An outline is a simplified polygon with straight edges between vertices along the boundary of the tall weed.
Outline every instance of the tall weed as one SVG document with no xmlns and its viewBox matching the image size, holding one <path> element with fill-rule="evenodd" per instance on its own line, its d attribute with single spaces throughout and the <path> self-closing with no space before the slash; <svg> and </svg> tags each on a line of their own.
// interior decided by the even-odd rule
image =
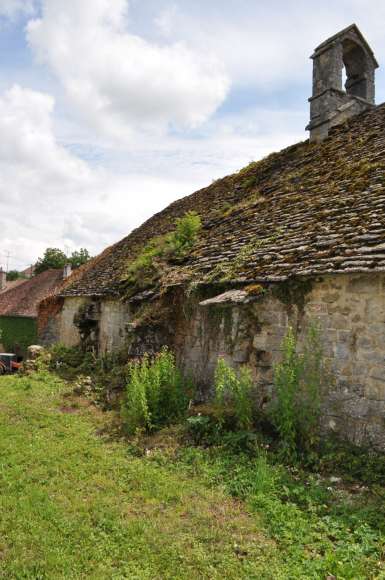
<svg viewBox="0 0 385 580">
<path fill-rule="evenodd" d="M 319 328 L 313 324 L 309 328 L 305 341 L 303 353 L 298 352 L 297 340 L 291 327 L 290 327 L 282 344 L 283 359 L 274 369 L 274 381 L 276 398 L 272 406 L 271 417 L 280 437 L 282 455 L 284 459 L 293 460 L 297 458 L 298 452 L 310 453 L 319 440 L 320 403 L 324 372 L 323 355 Z"/>
<path fill-rule="evenodd" d="M 127 431 L 132 434 L 138 429 L 153 430 L 181 419 L 186 412 L 189 400 L 188 393 L 189 387 L 176 365 L 174 355 L 165 347 L 153 360 L 147 354 L 139 361 L 128 363 L 128 381 L 126 387 L 125 399 L 122 406 L 122 415 Z"/>
<path fill-rule="evenodd" d="M 233 412 L 235 416 L 238 429 L 247 430 L 251 428 L 252 424 L 252 410 L 251 391 L 253 384 L 250 370 L 243 366 L 238 373 L 231 367 L 226 362 L 223 358 L 219 358 L 217 364 L 215 375 L 215 401 L 223 421 L 226 414 L 229 410 Z"/>
</svg>

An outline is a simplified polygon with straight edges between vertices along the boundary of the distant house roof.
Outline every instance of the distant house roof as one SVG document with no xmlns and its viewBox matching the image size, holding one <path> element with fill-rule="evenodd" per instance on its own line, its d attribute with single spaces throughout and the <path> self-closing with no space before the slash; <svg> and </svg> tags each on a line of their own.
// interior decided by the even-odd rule
<svg viewBox="0 0 385 580">
<path fill-rule="evenodd" d="M 6 286 L 2 289 L 0 289 L 0 294 L 2 294 L 12 289 L 13 289 L 21 284 L 25 283 L 27 280 L 23 278 L 19 278 L 19 279 L 12 281 L 8 281 L 6 282 Z"/>
<path fill-rule="evenodd" d="M 175 219 L 192 209 L 200 214 L 203 226 L 198 240 L 187 259 L 181 264 L 165 264 L 157 283 L 164 287 L 174 284 L 214 282 L 224 276 L 233 280 L 271 282 L 284 280 L 294 276 L 311 276 L 328 273 L 373 272 L 385 271 L 385 103 L 368 111 L 331 130 L 329 137 L 322 144 L 300 143 L 252 164 L 237 173 L 216 181 L 208 187 L 175 202 L 151 218 L 125 238 L 105 251 L 67 280 L 60 292 L 62 296 L 118 294 L 128 267 L 149 240 L 175 228 Z"/>
<path fill-rule="evenodd" d="M 5 291 L 0 294 L 0 316 L 20 316 L 36 318 L 38 305 L 43 299 L 54 292 L 59 286 L 63 279 L 63 273 L 61 269 L 59 270 L 49 270 L 27 280 L 15 281 L 17 284 L 9 282 Z"/>
</svg>

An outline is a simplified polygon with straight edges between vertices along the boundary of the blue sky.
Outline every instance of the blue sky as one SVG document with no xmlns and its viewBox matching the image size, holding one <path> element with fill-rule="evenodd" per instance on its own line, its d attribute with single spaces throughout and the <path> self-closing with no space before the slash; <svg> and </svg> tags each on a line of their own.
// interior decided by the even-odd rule
<svg viewBox="0 0 385 580">
<path fill-rule="evenodd" d="M 380 0 L 337 0 L 318 3 L 301 0 L 193 0 L 5 0 L 0 0 L 0 134 L 0 264 L 6 265 L 5 254 L 10 252 L 10 268 L 20 268 L 35 260 L 48 245 L 72 250 L 85 245 L 95 254 L 171 202 L 269 153 L 308 137 L 303 129 L 308 121 L 308 98 L 311 93 L 311 52 L 322 40 L 355 21 L 372 47 L 380 64 L 385 62 L 385 3 Z M 385 101 L 385 76 L 381 67 L 377 74 L 377 103 Z"/>
</svg>

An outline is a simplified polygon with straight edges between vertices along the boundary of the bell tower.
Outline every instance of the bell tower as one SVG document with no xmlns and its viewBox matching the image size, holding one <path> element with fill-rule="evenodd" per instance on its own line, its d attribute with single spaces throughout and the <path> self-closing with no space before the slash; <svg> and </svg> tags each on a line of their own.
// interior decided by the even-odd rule
<svg viewBox="0 0 385 580">
<path fill-rule="evenodd" d="M 306 129 L 310 131 L 310 142 L 319 142 L 327 137 L 330 128 L 343 122 L 349 118 L 375 105 L 375 69 L 379 66 L 370 47 L 356 25 L 353 24 L 345 29 L 328 39 L 316 48 L 312 56 L 313 62 L 313 93 L 309 100 L 310 104 L 310 121 Z M 346 71 L 346 82 L 343 88 L 343 67 Z"/>
</svg>

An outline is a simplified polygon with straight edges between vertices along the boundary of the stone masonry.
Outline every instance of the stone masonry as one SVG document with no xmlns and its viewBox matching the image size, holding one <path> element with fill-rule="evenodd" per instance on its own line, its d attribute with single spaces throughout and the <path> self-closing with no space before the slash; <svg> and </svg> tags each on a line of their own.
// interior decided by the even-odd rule
<svg viewBox="0 0 385 580">
<path fill-rule="evenodd" d="M 375 104 L 375 70 L 378 66 L 372 51 L 356 25 L 352 25 L 327 40 L 317 48 L 312 56 L 313 62 L 313 94 L 310 100 L 310 122 L 307 128 L 310 132 L 310 142 L 320 142 L 328 136 L 330 128 L 342 123 L 352 116 L 364 111 Z M 342 68 L 345 67 L 347 78 L 344 91 L 342 87 Z"/>
<path fill-rule="evenodd" d="M 323 402 L 323 426 L 358 445 L 370 445 L 385 452 L 385 273 L 374 275 L 364 273 L 328 275 L 300 282 L 295 281 L 267 286 L 266 291 L 259 296 L 245 299 L 248 295 L 244 289 L 228 292 L 210 299 L 182 298 L 174 302 L 172 317 L 167 320 L 167 327 L 148 324 L 135 333 L 135 317 L 129 304 L 121 301 L 68 297 L 59 313 L 49 321 L 48 328 L 56 330 L 56 336 L 50 336 L 50 342 L 60 341 L 68 346 L 95 347 L 100 354 L 124 348 L 129 356 L 139 356 L 155 344 L 158 350 L 163 344 L 171 347 L 176 353 L 178 362 L 185 372 L 192 375 L 203 397 L 209 397 L 212 386 L 215 367 L 219 357 L 224 357 L 234 368 L 246 364 L 252 371 L 256 388 L 257 404 L 261 406 L 273 396 L 273 367 L 281 358 L 282 341 L 290 324 L 297 334 L 301 346 L 310 323 L 319 322 L 325 362 L 328 369 L 327 388 Z"/>
<path fill-rule="evenodd" d="M 192 373 L 196 381 L 209 389 L 218 357 L 223 356 L 234 366 L 247 365 L 252 369 L 258 393 L 258 398 L 261 403 L 272 395 L 273 367 L 281 358 L 281 345 L 289 324 L 298 332 L 300 343 L 303 339 L 310 322 L 319 321 L 325 358 L 330 374 L 327 391 L 323 404 L 323 418 L 324 426 L 359 445 L 370 445 L 385 452 L 385 274 L 377 277 L 365 275 L 350 275 L 326 276 L 312 283 L 312 289 L 296 303 L 284 301 L 270 292 L 248 305 L 236 304 L 204 306 L 197 307 L 188 327 L 184 329 L 179 356 L 186 370 Z"/>
</svg>

